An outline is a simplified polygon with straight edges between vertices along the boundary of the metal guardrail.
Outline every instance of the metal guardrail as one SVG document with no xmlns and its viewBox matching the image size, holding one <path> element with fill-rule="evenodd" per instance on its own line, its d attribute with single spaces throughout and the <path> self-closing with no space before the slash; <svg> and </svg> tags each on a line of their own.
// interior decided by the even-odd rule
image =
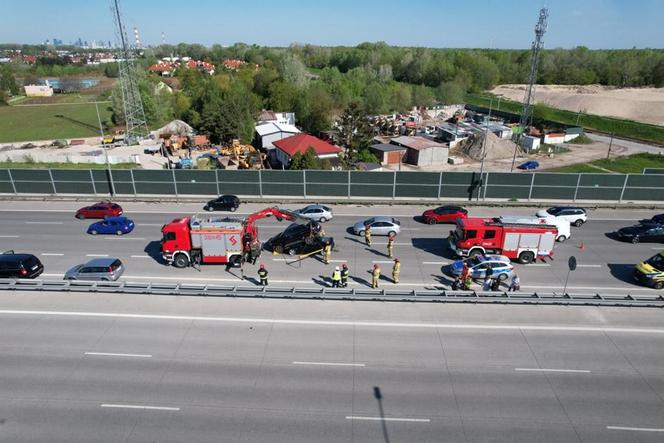
<svg viewBox="0 0 664 443">
<path fill-rule="evenodd" d="M 512 292 L 490 292 L 435 290 L 430 289 L 418 290 L 387 290 L 363 288 L 353 289 L 324 287 L 320 288 L 303 288 L 211 285 L 122 282 L 106 282 L 51 280 L 24 280 L 0 279 L 0 290 L 13 291 L 80 292 L 186 296 L 263 298 L 345 300 L 396 302 L 506 304 L 570 305 L 593 306 L 610 306 L 664 308 L 664 296 L 656 293 L 645 295 L 619 294 L 613 295 L 589 294 L 571 294 Z"/>
</svg>

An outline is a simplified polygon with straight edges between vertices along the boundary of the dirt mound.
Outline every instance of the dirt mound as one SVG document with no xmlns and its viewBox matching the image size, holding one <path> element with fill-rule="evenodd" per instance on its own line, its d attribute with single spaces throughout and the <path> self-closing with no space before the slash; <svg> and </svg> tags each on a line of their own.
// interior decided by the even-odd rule
<svg viewBox="0 0 664 443">
<path fill-rule="evenodd" d="M 508 139 L 501 139 L 489 130 L 485 148 L 485 160 L 494 160 L 508 158 L 512 158 L 516 144 L 512 141 Z M 466 141 L 458 146 L 460 153 L 480 162 L 482 155 L 482 151 L 484 140 L 484 133 L 482 132 L 471 137 Z"/>
</svg>

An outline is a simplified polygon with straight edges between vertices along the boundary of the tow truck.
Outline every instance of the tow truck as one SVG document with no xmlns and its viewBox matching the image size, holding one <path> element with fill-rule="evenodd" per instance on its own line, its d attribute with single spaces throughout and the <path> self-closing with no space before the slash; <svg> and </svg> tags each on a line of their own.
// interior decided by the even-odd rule
<svg viewBox="0 0 664 443">
<path fill-rule="evenodd" d="M 291 211 L 270 207 L 251 214 L 243 220 L 228 218 L 218 218 L 212 217 L 202 218 L 197 215 L 175 219 L 162 227 L 161 254 L 167 263 L 178 268 L 184 268 L 191 265 L 202 264 L 225 264 L 235 267 L 240 267 L 244 262 L 255 263 L 261 253 L 262 245 L 258 237 L 258 232 L 255 224 L 258 220 L 270 217 L 274 217 L 279 221 L 285 220 L 294 221 L 300 220 L 307 221 Z M 320 233 L 312 228 L 310 235 L 319 237 Z"/>
</svg>

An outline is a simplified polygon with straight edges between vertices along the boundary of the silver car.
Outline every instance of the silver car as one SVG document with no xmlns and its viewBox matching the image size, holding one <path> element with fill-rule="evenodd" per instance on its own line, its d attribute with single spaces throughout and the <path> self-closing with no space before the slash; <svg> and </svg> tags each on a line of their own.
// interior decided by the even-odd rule
<svg viewBox="0 0 664 443">
<path fill-rule="evenodd" d="M 105 281 L 117 281 L 124 272 L 124 267 L 121 261 L 116 258 L 97 258 L 86 263 L 75 266 L 66 272 L 64 278 L 66 280 L 82 280 Z"/>
<path fill-rule="evenodd" d="M 313 204 L 305 207 L 301 209 L 294 211 L 297 215 L 303 218 L 316 221 L 322 223 L 332 219 L 333 215 L 332 209 L 326 206 L 317 204 Z"/>
<path fill-rule="evenodd" d="M 372 235 L 384 235 L 386 236 L 390 234 L 396 235 L 400 233 L 400 222 L 396 219 L 392 217 L 371 217 L 373 218 L 358 222 L 353 225 L 353 232 L 357 235 L 364 235 L 366 225 L 370 226 Z"/>
</svg>

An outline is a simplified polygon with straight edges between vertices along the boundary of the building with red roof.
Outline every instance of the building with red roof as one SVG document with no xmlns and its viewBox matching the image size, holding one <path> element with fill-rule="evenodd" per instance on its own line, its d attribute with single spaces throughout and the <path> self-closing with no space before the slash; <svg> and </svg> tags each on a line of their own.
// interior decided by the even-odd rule
<svg viewBox="0 0 664 443">
<path fill-rule="evenodd" d="M 303 155 L 310 146 L 313 149 L 319 159 L 332 159 L 337 158 L 339 154 L 343 152 L 343 149 L 311 135 L 303 133 L 300 133 L 293 136 L 273 141 L 273 145 L 276 149 L 276 158 L 283 166 L 288 166 L 293 156 L 298 152 Z"/>
</svg>

